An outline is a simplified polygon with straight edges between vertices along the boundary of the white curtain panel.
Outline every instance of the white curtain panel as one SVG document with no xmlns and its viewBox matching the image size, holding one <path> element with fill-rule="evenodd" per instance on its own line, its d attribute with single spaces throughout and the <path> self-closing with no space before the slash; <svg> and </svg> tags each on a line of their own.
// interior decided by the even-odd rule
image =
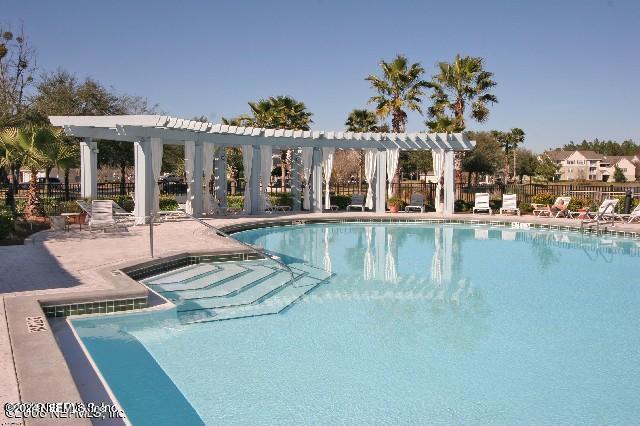
<svg viewBox="0 0 640 426">
<path fill-rule="evenodd" d="M 242 149 L 243 164 L 245 181 L 244 200 L 244 205 L 243 209 L 246 213 L 251 211 L 251 191 L 250 184 L 253 155 L 253 147 L 250 145 L 243 145 L 241 149 Z"/>
<path fill-rule="evenodd" d="M 303 179 L 305 183 L 303 194 L 303 210 L 310 210 L 310 184 L 309 180 L 311 175 L 312 162 L 313 154 L 313 147 L 302 147 L 301 152 L 301 157 L 303 169 Z"/>
<path fill-rule="evenodd" d="M 260 156 L 261 172 L 260 172 L 262 188 L 260 199 L 260 211 L 264 211 L 266 207 L 266 198 L 268 195 L 268 189 L 270 182 L 273 161 L 272 158 L 272 146 L 263 145 L 260 149 Z"/>
<path fill-rule="evenodd" d="M 185 206 L 185 211 L 189 214 L 193 214 L 193 206 L 192 204 L 194 197 L 193 191 L 195 159 L 195 141 L 185 141 L 184 148 L 185 167 L 185 171 L 187 186 L 187 196 Z"/>
<path fill-rule="evenodd" d="M 442 207 L 440 203 L 441 182 L 441 178 L 443 173 L 444 163 L 444 151 L 432 150 L 432 155 L 434 175 L 437 181 L 436 191 L 435 196 L 435 202 L 434 200 L 435 208 L 437 213 L 442 213 Z"/>
<path fill-rule="evenodd" d="M 210 188 L 209 184 L 213 175 L 213 164 L 215 148 L 214 144 L 208 143 L 203 144 L 203 167 L 204 171 L 203 194 L 203 205 L 205 213 L 211 213 L 214 209 L 214 202 L 213 197 L 210 193 L 209 188 Z"/>
<path fill-rule="evenodd" d="M 367 194 L 366 198 L 365 207 L 369 209 L 373 209 L 374 205 L 373 195 L 374 191 L 373 184 L 372 184 L 376 173 L 377 157 L 377 149 L 365 149 L 365 178 L 368 184 Z"/>
<path fill-rule="evenodd" d="M 153 202 L 151 207 L 152 213 L 156 213 L 159 209 L 160 188 L 157 182 L 159 181 L 160 177 L 163 155 L 163 143 L 161 139 L 153 138 L 151 140 L 152 166 L 153 178 L 154 185 L 153 186 L 154 189 L 153 194 Z"/>
<path fill-rule="evenodd" d="M 392 197 L 392 182 L 398 165 L 399 157 L 399 149 L 388 149 L 387 152 L 387 156 L 386 171 L 388 182 L 388 197 Z"/>
<path fill-rule="evenodd" d="M 443 168 L 444 180 L 444 214 L 454 214 L 455 190 L 454 186 L 455 174 L 455 155 L 454 151 L 446 151 L 444 157 L 444 164 Z"/>
<path fill-rule="evenodd" d="M 330 181 L 334 159 L 335 151 L 335 147 L 326 147 L 322 149 L 322 166 L 324 174 L 325 184 L 325 209 L 329 210 L 331 206 L 330 199 Z"/>
</svg>

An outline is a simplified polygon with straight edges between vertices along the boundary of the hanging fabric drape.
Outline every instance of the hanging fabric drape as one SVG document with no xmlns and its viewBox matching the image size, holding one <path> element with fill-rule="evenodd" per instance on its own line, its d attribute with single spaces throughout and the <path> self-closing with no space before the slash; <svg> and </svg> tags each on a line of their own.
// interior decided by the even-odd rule
<svg viewBox="0 0 640 426">
<path fill-rule="evenodd" d="M 151 207 L 152 213 L 157 213 L 159 209 L 160 188 L 157 182 L 159 181 L 160 177 L 163 155 L 163 143 L 161 139 L 152 138 L 151 141 L 152 165 L 153 181 L 154 185 L 153 186 L 153 201 Z"/>
<path fill-rule="evenodd" d="M 303 210 L 310 210 L 310 180 L 312 164 L 313 154 L 313 147 L 302 147 L 301 152 L 301 157 L 303 169 L 304 188 L 303 195 Z"/>
<path fill-rule="evenodd" d="M 213 174 L 213 164 L 215 148 L 214 144 L 208 143 L 203 144 L 203 167 L 204 171 L 203 192 L 203 208 L 205 213 L 211 213 L 215 211 L 214 204 L 216 204 L 210 191 L 210 184 Z"/>
<path fill-rule="evenodd" d="M 271 174 L 273 161 L 272 158 L 272 146 L 264 145 L 260 147 L 260 160 L 261 168 L 260 175 L 261 183 L 260 206 L 259 205 L 260 211 L 264 211 L 267 205 L 266 201 L 266 197 L 268 197 L 268 191 L 270 184 Z"/>
<path fill-rule="evenodd" d="M 365 178 L 368 184 L 366 201 L 365 203 L 365 207 L 371 210 L 374 206 L 373 193 L 374 195 L 373 181 L 376 173 L 377 157 L 377 149 L 365 149 Z"/>
<path fill-rule="evenodd" d="M 323 147 L 322 150 L 322 166 L 324 174 L 325 184 L 325 209 L 329 211 L 331 207 L 330 198 L 330 180 L 331 176 L 335 152 L 335 147 Z"/>
<path fill-rule="evenodd" d="M 244 173 L 245 182 L 244 195 L 244 205 L 243 210 L 248 213 L 250 213 L 252 208 L 251 203 L 251 187 L 250 183 L 252 171 L 253 151 L 253 147 L 250 145 L 242 145 L 242 157 Z"/>
<path fill-rule="evenodd" d="M 392 185 L 393 179 L 397 169 L 399 158 L 399 149 L 387 149 L 387 156 L 386 171 L 388 182 L 388 197 L 392 197 L 393 191 Z"/>
<path fill-rule="evenodd" d="M 437 182 L 435 195 L 434 200 L 435 208 L 437 213 L 443 213 L 443 207 L 441 197 L 441 193 L 443 188 L 442 184 L 442 180 L 444 165 L 444 151 L 432 150 L 432 159 L 434 174 L 434 176 Z"/>
<path fill-rule="evenodd" d="M 185 211 L 189 214 L 193 214 L 194 187 L 193 189 L 194 181 L 195 153 L 195 141 L 185 141 L 184 146 L 185 170 L 185 174 L 187 186 L 187 194 L 185 207 Z"/>
</svg>

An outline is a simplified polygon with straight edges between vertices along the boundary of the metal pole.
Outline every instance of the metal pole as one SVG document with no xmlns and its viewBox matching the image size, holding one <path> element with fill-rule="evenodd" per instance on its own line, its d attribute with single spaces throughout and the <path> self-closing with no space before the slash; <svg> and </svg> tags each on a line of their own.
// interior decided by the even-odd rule
<svg viewBox="0 0 640 426">
<path fill-rule="evenodd" d="M 153 213 L 150 217 L 149 229 L 149 233 L 150 253 L 152 259 L 154 256 L 154 250 L 153 231 L 153 217 L 154 219 Z"/>
<path fill-rule="evenodd" d="M 629 188 L 626 192 L 625 196 L 624 207 L 624 214 L 630 214 L 631 210 L 631 207 L 632 193 L 630 189 Z"/>
</svg>

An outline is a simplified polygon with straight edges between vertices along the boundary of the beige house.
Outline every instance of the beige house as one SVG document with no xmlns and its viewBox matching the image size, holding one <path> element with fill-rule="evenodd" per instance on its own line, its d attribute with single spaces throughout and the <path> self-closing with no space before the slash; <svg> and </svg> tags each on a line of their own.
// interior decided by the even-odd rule
<svg viewBox="0 0 640 426">
<path fill-rule="evenodd" d="M 635 181 L 640 171 L 640 155 L 632 156 L 605 156 L 592 151 L 549 151 L 544 153 L 559 166 L 557 179 L 566 181 L 577 180 L 584 180 L 608 182 L 613 182 L 614 178 L 615 166 L 621 169 L 628 181 Z"/>
</svg>

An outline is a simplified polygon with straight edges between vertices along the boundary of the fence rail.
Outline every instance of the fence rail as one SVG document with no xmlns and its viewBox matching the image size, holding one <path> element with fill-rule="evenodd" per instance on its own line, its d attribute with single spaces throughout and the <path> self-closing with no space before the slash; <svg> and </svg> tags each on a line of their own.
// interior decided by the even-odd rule
<svg viewBox="0 0 640 426">
<path fill-rule="evenodd" d="M 476 193 L 480 192 L 489 193 L 492 199 L 500 199 L 504 193 L 513 193 L 517 194 L 519 202 L 531 203 L 535 195 L 542 193 L 551 193 L 557 195 L 564 195 L 580 198 L 587 198 L 600 201 L 605 198 L 624 195 L 627 190 L 631 191 L 635 197 L 640 197 L 640 184 L 614 185 L 562 184 L 512 184 L 468 185 L 464 183 L 455 183 L 455 199 L 467 202 L 473 202 Z M 433 205 L 436 197 L 436 184 L 427 182 L 403 182 L 392 184 L 394 192 L 408 202 L 412 193 L 424 193 L 427 202 Z M 63 184 L 38 184 L 41 195 L 47 198 L 59 200 L 73 200 L 81 198 L 81 189 L 80 184 L 74 183 L 67 186 Z M 110 182 L 97 184 L 97 198 L 105 198 L 131 195 L 134 191 L 136 185 L 132 182 L 127 182 L 123 184 Z M 331 194 L 349 196 L 358 193 L 367 194 L 367 183 L 333 183 L 330 188 Z M 188 185 L 178 182 L 161 182 L 160 187 L 160 193 L 164 195 L 186 195 Z M 227 183 L 227 195 L 243 195 L 245 186 L 244 181 Z M 291 188 L 277 185 L 269 187 L 268 192 L 272 194 L 289 193 Z M 26 185 L 20 184 L 15 198 L 26 198 L 28 190 Z M 7 186 L 0 186 L 0 196 L 4 197 Z M 210 193 L 214 187 L 210 184 Z"/>
</svg>

